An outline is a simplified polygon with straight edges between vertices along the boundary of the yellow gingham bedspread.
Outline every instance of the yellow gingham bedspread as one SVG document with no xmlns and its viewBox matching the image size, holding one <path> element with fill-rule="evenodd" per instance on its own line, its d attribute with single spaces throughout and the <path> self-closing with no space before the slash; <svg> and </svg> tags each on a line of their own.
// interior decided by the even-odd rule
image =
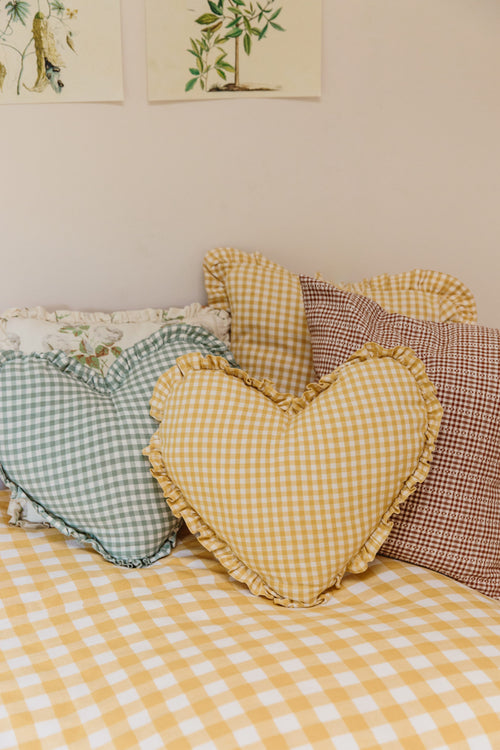
<svg viewBox="0 0 500 750">
<path fill-rule="evenodd" d="M 2 493 L 0 532 L 1 588 L 0 631 L 0 750 L 112 749 L 229 750 L 236 748 L 284 750 L 439 750 L 497 750 L 500 746 L 500 603 L 422 568 L 379 557 L 362 576 L 347 576 L 329 603 L 310 609 L 284 609 L 250 594 L 244 586 L 229 580 L 221 567 L 188 533 L 183 533 L 173 555 L 146 569 L 119 569 L 51 529 L 28 531 L 7 526 L 6 493 Z"/>
</svg>

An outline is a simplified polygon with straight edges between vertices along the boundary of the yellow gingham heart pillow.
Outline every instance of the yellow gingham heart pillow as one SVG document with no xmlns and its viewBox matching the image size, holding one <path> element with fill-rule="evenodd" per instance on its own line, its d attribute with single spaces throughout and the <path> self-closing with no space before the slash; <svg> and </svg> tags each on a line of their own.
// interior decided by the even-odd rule
<svg viewBox="0 0 500 750">
<path fill-rule="evenodd" d="M 423 365 L 409 348 L 387 350 L 370 343 L 332 374 L 309 386 L 300 398 L 278 393 L 269 382 L 256 380 L 219 357 L 188 354 L 158 380 L 151 402 L 151 415 L 161 423 L 145 453 L 150 458 L 153 474 L 161 485 L 170 508 L 216 557 L 234 578 L 246 584 L 252 592 L 289 606 L 311 606 L 323 601 L 329 589 L 339 586 L 344 572 L 363 572 L 392 529 L 391 516 L 427 475 L 442 411 Z"/>
</svg>

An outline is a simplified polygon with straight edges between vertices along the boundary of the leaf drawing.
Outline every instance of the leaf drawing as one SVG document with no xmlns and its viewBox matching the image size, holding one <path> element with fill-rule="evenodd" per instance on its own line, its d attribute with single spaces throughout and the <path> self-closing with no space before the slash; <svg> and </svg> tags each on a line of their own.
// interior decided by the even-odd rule
<svg viewBox="0 0 500 750">
<path fill-rule="evenodd" d="M 255 44 L 263 40 L 272 30 L 284 32 L 285 30 L 277 20 L 283 8 L 277 6 L 276 0 L 267 0 L 263 2 L 247 2 L 243 0 L 207 0 L 208 9 L 196 19 L 196 23 L 201 27 L 200 38 L 190 38 L 190 46 L 187 51 L 195 58 L 188 70 L 191 76 L 184 87 L 187 93 L 199 85 L 203 91 L 237 91 L 262 90 L 268 87 L 255 87 L 241 82 L 241 46 L 247 56 L 251 56 Z M 214 74 L 223 80 L 222 84 L 210 84 L 209 80 Z"/>
</svg>

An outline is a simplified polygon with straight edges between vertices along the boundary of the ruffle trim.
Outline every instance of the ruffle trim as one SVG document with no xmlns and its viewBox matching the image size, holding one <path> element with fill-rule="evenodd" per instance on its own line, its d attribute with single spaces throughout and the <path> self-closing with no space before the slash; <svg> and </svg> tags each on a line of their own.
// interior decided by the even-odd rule
<svg viewBox="0 0 500 750">
<path fill-rule="evenodd" d="M 396 274 L 383 274 L 355 282 L 334 282 L 317 273 L 315 278 L 332 284 L 342 290 L 356 293 L 371 298 L 375 292 L 416 291 L 436 295 L 439 299 L 443 314 L 443 321 L 467 323 L 477 323 L 477 307 L 473 293 L 463 282 L 449 274 L 431 270 L 416 269 Z M 225 277 L 229 268 L 236 264 L 240 265 L 244 264 L 263 267 L 276 270 L 293 278 L 294 274 L 257 252 L 250 254 L 234 248 L 225 247 L 212 249 L 206 254 L 203 265 L 205 277 L 205 283 L 209 304 L 218 309 L 230 311 L 231 305 L 226 288 Z"/>
<path fill-rule="evenodd" d="M 397 274 L 383 274 L 357 282 L 331 282 L 318 273 L 315 278 L 330 283 L 342 290 L 362 295 L 376 300 L 375 293 L 416 291 L 437 296 L 442 310 L 442 322 L 458 322 L 472 324 L 477 322 L 477 308 L 474 296 L 470 289 L 458 279 L 448 274 L 431 270 L 415 269 L 414 270 Z M 389 312 L 399 312 L 396 307 Z"/>
<path fill-rule="evenodd" d="M 209 305 L 220 310 L 231 311 L 231 305 L 227 292 L 225 278 L 228 268 L 235 263 L 239 264 L 248 263 L 252 256 L 242 251 L 226 247 L 224 248 L 221 247 L 210 250 L 205 256 L 203 262 L 204 283 Z"/>
<path fill-rule="evenodd" d="M 0 477 L 10 491 L 11 497 L 8 508 L 10 516 L 9 525 L 33 529 L 44 527 L 52 527 L 68 538 L 74 539 L 83 545 L 89 545 L 105 559 L 112 564 L 128 568 L 148 567 L 160 559 L 169 555 L 176 545 L 177 535 L 180 525 L 180 521 L 171 524 L 170 532 L 155 552 L 143 557 L 119 557 L 111 554 L 96 537 L 73 527 L 58 516 L 49 512 L 40 504 L 26 494 L 20 486 L 11 481 L 0 465 Z M 32 522 L 23 520 L 22 514 L 26 505 L 31 506 L 41 520 Z"/>
<path fill-rule="evenodd" d="M 129 324 L 152 323 L 163 324 L 177 321 L 193 325 L 200 325 L 227 343 L 229 339 L 230 323 L 230 316 L 227 311 L 195 302 L 184 307 L 172 307 L 163 309 L 149 308 L 138 310 L 118 311 L 109 313 L 66 310 L 50 311 L 41 306 L 33 307 L 21 307 L 11 308 L 0 314 L 0 331 L 8 340 L 8 333 L 7 328 L 9 320 L 16 318 L 28 320 L 38 320 L 51 323 L 62 323 L 66 325 Z"/>
<path fill-rule="evenodd" d="M 178 359 L 176 365 L 160 378 L 153 394 L 151 415 L 160 422 L 168 406 L 169 397 L 176 385 L 191 372 L 203 370 L 216 370 L 238 378 L 269 398 L 272 402 L 286 413 L 297 414 L 339 378 L 346 367 L 375 358 L 390 357 L 406 368 L 414 378 L 423 400 L 427 415 L 427 423 L 422 450 L 412 474 L 405 480 L 399 493 L 391 503 L 359 550 L 340 570 L 336 571 L 327 587 L 311 601 L 296 601 L 282 595 L 270 587 L 260 575 L 246 566 L 231 549 L 189 504 L 179 487 L 175 485 L 166 472 L 158 430 L 153 436 L 149 446 L 142 451 L 150 460 L 152 474 L 161 486 L 169 506 L 176 517 L 183 518 L 191 532 L 196 535 L 202 545 L 214 555 L 233 578 L 247 585 L 252 593 L 271 599 L 277 604 L 288 607 L 308 607 L 323 603 L 330 597 L 332 588 L 339 588 L 345 572 L 361 573 L 365 571 L 392 530 L 391 516 L 400 512 L 400 506 L 426 478 L 429 471 L 443 411 L 437 398 L 434 386 L 427 376 L 424 365 L 410 348 L 398 347 L 388 350 L 375 343 L 369 343 L 332 373 L 321 378 L 318 382 L 309 384 L 301 397 L 279 393 L 270 381 L 257 379 L 240 370 L 230 366 L 226 360 L 212 356 L 204 357 L 199 354 L 187 354 Z"/>
<path fill-rule="evenodd" d="M 213 249 L 206 254 L 203 265 L 205 284 L 209 305 L 213 308 L 231 312 L 231 305 L 226 286 L 226 276 L 229 269 L 234 266 L 252 266 L 270 269 L 281 275 L 283 279 L 296 280 L 299 293 L 300 287 L 298 276 L 276 263 L 268 259 L 259 252 L 249 253 L 233 248 L 226 247 Z"/>
<path fill-rule="evenodd" d="M 113 363 L 105 376 L 86 366 L 70 355 L 60 350 L 48 352 L 37 352 L 27 353 L 11 350 L 0 351 L 0 368 L 4 362 L 14 359 L 38 359 L 46 362 L 56 368 L 73 376 L 81 382 L 99 393 L 109 394 L 118 388 L 137 364 L 152 353 L 175 341 L 188 341 L 193 347 L 193 352 L 202 347 L 218 352 L 218 356 L 226 357 L 232 361 L 232 356 L 225 343 L 202 327 L 194 326 L 184 323 L 179 323 L 162 328 L 129 348 L 124 350 L 118 359 Z"/>
</svg>

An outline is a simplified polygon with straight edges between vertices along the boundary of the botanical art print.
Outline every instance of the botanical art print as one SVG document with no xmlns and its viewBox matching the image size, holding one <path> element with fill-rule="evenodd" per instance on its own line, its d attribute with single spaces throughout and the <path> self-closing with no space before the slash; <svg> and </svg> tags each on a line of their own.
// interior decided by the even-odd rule
<svg viewBox="0 0 500 750">
<path fill-rule="evenodd" d="M 320 96 L 321 45 L 321 0 L 192 0 L 188 3 L 177 0 L 147 0 L 147 19 L 149 86 L 150 99 L 202 99 L 259 96 Z"/>
<path fill-rule="evenodd" d="M 205 12 L 195 20 L 201 28 L 198 38 L 191 37 L 188 52 L 196 58 L 193 67 L 189 68 L 190 77 L 184 90 L 188 91 L 198 84 L 203 90 L 214 91 L 220 90 L 231 91 L 251 90 L 251 86 L 240 81 L 240 49 L 242 45 L 246 55 L 250 55 L 257 40 L 261 41 L 274 30 L 284 32 L 285 28 L 277 22 L 284 7 L 273 0 L 264 0 L 263 4 L 236 0 L 219 0 L 215 2 L 207 0 L 210 12 Z M 223 83 L 211 84 L 209 78 L 213 71 L 222 79 Z M 232 55 L 228 58 L 227 46 L 232 47 Z"/>
<path fill-rule="evenodd" d="M 0 0 L 0 104 L 25 101 L 36 102 L 64 100 L 69 101 L 122 98 L 119 0 L 72 0 L 69 6 L 61 0 Z M 101 79 L 94 77 L 98 66 L 101 70 Z M 104 69 L 109 73 L 106 81 L 102 80 Z"/>
<path fill-rule="evenodd" d="M 76 52 L 73 36 L 72 26 L 79 9 L 69 9 L 59 0 L 52 0 L 46 4 L 45 13 L 40 10 L 40 2 L 34 14 L 28 0 L 10 0 L 0 12 L 1 23 L 0 36 L 2 46 L 18 54 L 8 62 L 15 67 L 16 81 L 16 94 L 19 95 L 22 87 L 32 91 L 41 92 L 49 85 L 59 94 L 64 86 L 61 71 L 64 65 L 63 48 L 65 46 L 74 53 Z M 34 55 L 36 66 L 36 78 L 34 82 L 23 80 L 29 69 L 28 63 Z M 5 62 L 0 62 L 0 90 L 1 92 L 8 72 Z M 60 43 L 56 42 L 59 36 Z"/>
</svg>

